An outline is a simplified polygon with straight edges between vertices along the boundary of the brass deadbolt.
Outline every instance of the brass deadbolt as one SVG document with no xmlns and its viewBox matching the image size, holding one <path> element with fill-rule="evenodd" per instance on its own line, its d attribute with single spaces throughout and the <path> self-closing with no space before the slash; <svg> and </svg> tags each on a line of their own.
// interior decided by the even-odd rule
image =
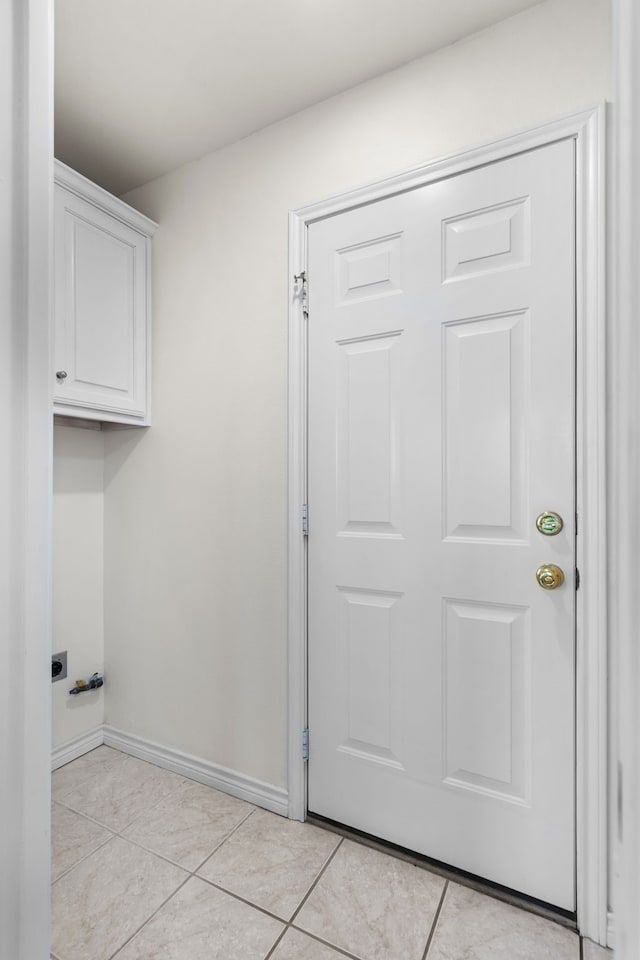
<svg viewBox="0 0 640 960">
<path fill-rule="evenodd" d="M 536 526 L 539 532 L 546 536 L 555 536 L 563 529 L 563 521 L 560 515 L 552 511 L 545 511 L 538 516 L 536 520 Z"/>
</svg>

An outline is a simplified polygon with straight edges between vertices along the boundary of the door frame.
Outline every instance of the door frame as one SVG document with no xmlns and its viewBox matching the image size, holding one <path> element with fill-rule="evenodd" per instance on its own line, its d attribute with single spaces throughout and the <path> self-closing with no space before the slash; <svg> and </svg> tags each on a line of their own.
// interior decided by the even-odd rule
<svg viewBox="0 0 640 960">
<path fill-rule="evenodd" d="M 2 264 L 0 268 L 0 345 L 5 359 L 0 423 L 3 465 L 0 471 L 0 521 L 5 549 L 0 552 L 0 648 L 6 668 L 0 678 L 0 810 L 0 956 L 19 960 L 48 959 L 51 885 L 50 857 L 51 655 L 51 558 L 52 438 L 50 335 L 53 170 L 53 0 L 11 0 L 0 7 L 0 43 L 5 81 L 0 90 L 0 136 L 3 146 L 0 162 L 0 206 L 2 210 Z"/>
<path fill-rule="evenodd" d="M 636 0 L 613 0 L 613 97 L 611 149 L 610 210 L 608 244 L 610 288 L 609 311 L 615 321 L 608 350 L 611 384 L 609 488 L 610 492 L 610 607 L 613 744 L 611 763 L 611 808 L 615 813 L 611 833 L 612 884 L 616 915 L 616 954 L 627 960 L 640 956 L 640 811 L 637 800 L 640 795 L 640 653 L 638 645 L 638 626 L 640 603 L 637 580 L 640 567 L 640 505 L 637 494 L 640 468 L 640 443 L 638 438 L 640 334 L 637 320 L 640 307 L 640 279 L 637 266 L 640 261 L 640 175 L 637 162 L 640 133 L 640 63 L 636 55 L 640 39 L 640 11 Z"/>
<path fill-rule="evenodd" d="M 303 531 L 303 509 L 307 496 L 307 336 L 306 309 L 307 232 L 310 224 L 326 217 L 567 138 L 576 140 L 576 501 L 579 520 L 576 561 L 580 574 L 580 587 L 576 595 L 576 895 L 578 926 L 582 934 L 601 944 L 607 943 L 608 909 L 608 765 L 606 493 L 606 305 L 605 288 L 606 108 L 604 104 L 432 162 L 398 175 L 290 212 L 289 219 L 288 503 L 288 778 L 289 818 L 305 820 L 307 808 L 306 764 L 303 755 L 303 733 L 307 725 L 307 539 Z"/>
</svg>

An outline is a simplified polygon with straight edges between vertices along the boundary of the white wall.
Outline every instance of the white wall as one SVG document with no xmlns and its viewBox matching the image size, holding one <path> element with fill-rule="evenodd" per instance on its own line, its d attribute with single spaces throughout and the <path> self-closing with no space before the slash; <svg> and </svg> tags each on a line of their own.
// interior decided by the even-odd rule
<svg viewBox="0 0 640 960">
<path fill-rule="evenodd" d="M 103 590 L 104 514 L 103 479 L 104 473 L 104 434 L 99 430 L 57 425 L 54 430 L 53 501 L 53 652 L 68 651 L 68 679 L 52 683 L 53 713 L 53 747 L 57 746 L 104 723 L 104 688 L 76 696 L 68 695 L 75 680 L 104 669 L 104 623 Z"/>
<path fill-rule="evenodd" d="M 105 436 L 105 574 L 107 721 L 115 726 L 281 786 L 286 783 L 286 512 L 287 211 L 463 148 L 601 101 L 609 92 L 609 0 L 550 0 L 467 40 L 347 92 L 132 192 L 126 199 L 160 223 L 154 242 L 153 425 L 149 431 L 112 433 Z"/>
</svg>

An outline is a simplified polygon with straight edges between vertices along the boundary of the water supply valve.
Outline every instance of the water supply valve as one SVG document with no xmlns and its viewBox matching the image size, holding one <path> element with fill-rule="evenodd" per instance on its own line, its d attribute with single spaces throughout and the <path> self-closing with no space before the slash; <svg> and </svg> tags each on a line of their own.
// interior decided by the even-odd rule
<svg viewBox="0 0 640 960">
<path fill-rule="evenodd" d="M 104 683 L 104 676 L 98 673 L 94 673 L 88 680 L 76 680 L 76 685 L 68 692 L 72 695 L 76 695 L 94 689 L 101 687 Z"/>
</svg>

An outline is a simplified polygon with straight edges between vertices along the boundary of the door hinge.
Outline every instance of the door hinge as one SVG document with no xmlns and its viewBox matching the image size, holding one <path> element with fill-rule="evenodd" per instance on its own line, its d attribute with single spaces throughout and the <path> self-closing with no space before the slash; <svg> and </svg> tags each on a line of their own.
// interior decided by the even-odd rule
<svg viewBox="0 0 640 960">
<path fill-rule="evenodd" d="M 302 731 L 302 755 L 304 760 L 309 759 L 309 732 L 308 727 Z"/>
<path fill-rule="evenodd" d="M 575 586 L 576 592 L 580 587 L 580 572 L 578 568 L 576 568 L 575 573 Z"/>
<path fill-rule="evenodd" d="M 300 297 L 304 314 L 308 317 L 308 282 L 307 280 L 306 271 L 302 271 L 298 274 L 294 275 L 294 282 L 296 285 L 296 296 Z"/>
<path fill-rule="evenodd" d="M 302 532 L 304 536 L 308 536 L 309 532 L 309 518 L 308 505 L 303 503 L 302 508 Z"/>
</svg>

